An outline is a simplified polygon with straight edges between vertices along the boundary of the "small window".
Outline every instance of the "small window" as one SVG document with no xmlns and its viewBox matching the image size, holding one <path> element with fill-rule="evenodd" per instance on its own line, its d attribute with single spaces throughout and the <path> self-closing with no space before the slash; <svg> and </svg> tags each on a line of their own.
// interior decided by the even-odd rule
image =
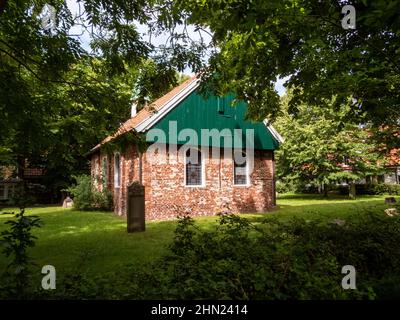
<svg viewBox="0 0 400 320">
<path fill-rule="evenodd" d="M 120 154 L 118 153 L 116 153 L 114 157 L 114 186 L 116 187 L 120 187 Z"/>
<path fill-rule="evenodd" d="M 107 180 L 108 176 L 108 166 L 107 159 L 108 158 L 104 157 L 102 163 L 102 178 L 103 186 L 106 187 L 108 182 Z"/>
<path fill-rule="evenodd" d="M 185 154 L 185 168 L 186 186 L 199 186 L 203 185 L 203 161 L 201 152 L 198 150 L 193 148 L 189 148 Z"/>
<path fill-rule="evenodd" d="M 249 181 L 247 166 L 247 163 L 246 154 L 243 152 L 239 153 L 235 153 L 234 158 L 234 185 L 248 185 Z"/>
</svg>

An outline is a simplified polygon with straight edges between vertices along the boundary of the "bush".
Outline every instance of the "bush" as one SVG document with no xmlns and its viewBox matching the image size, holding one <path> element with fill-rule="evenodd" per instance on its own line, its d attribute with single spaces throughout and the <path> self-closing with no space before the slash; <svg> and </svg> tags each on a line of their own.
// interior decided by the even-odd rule
<svg viewBox="0 0 400 320">
<path fill-rule="evenodd" d="M 34 246 L 37 237 L 32 234 L 32 229 L 37 228 L 41 226 L 41 220 L 36 216 L 25 216 L 25 211 L 22 207 L 19 212 L 15 214 L 15 219 L 10 219 L 4 223 L 10 227 L 8 229 L 1 232 L 0 245 L 2 248 L 2 252 L 6 257 L 11 259 L 11 261 L 7 266 L 5 272 L 1 275 L 0 290 L 0 299 L 25 299 L 28 297 L 30 288 L 30 268 L 33 264 L 32 260 L 28 254 L 27 249 Z"/>
<path fill-rule="evenodd" d="M 151 299 L 314 299 L 337 299 L 384 298 L 389 295 L 393 298 L 400 298 L 400 287 L 397 283 L 400 266 L 400 252 L 397 248 L 397 244 L 400 240 L 400 219 L 374 215 L 367 215 L 359 221 L 341 226 L 334 224 L 324 224 L 297 219 L 286 222 L 269 219 L 258 225 L 251 224 L 248 220 L 232 215 L 221 216 L 218 230 L 211 232 L 199 231 L 192 219 L 185 217 L 181 219 L 175 232 L 175 238 L 169 253 L 162 262 L 158 262 L 149 268 L 150 272 L 145 273 L 139 277 L 138 288 L 142 298 Z M 343 290 L 341 268 L 350 264 L 357 269 L 357 290 Z"/>
<path fill-rule="evenodd" d="M 277 181 L 276 186 L 276 192 L 278 192 L 280 194 L 291 193 L 295 193 L 297 188 L 296 189 L 296 185 L 292 182 L 291 181 L 289 182 Z"/>
<path fill-rule="evenodd" d="M 92 208 L 94 208 L 100 210 L 112 210 L 113 202 L 112 193 L 108 190 L 107 190 L 100 192 L 96 191 L 92 191 Z"/>
<path fill-rule="evenodd" d="M 91 176 L 87 175 L 81 175 L 75 177 L 77 184 L 74 186 L 66 190 L 72 194 L 74 201 L 74 208 L 80 210 L 111 210 L 113 202 L 111 193 L 108 190 L 100 192 L 93 189 L 91 181 Z"/>
<path fill-rule="evenodd" d="M 281 194 L 288 193 L 294 193 L 311 194 L 318 193 L 318 187 L 312 184 L 299 182 L 300 181 L 296 181 L 290 180 L 292 181 L 277 181 L 276 186 L 276 191 Z"/>
<path fill-rule="evenodd" d="M 374 185 L 373 191 L 374 189 L 374 194 L 380 195 L 384 194 L 395 195 L 400 195 L 400 185 L 396 184 L 390 184 L 382 183 L 384 184 L 380 184 Z"/>
<path fill-rule="evenodd" d="M 391 195 L 400 195 L 400 185 L 396 184 L 393 184 L 382 183 L 378 184 L 364 184 L 356 185 L 357 194 L 364 195 L 362 194 L 369 195 L 382 195 L 386 194 Z"/>
<path fill-rule="evenodd" d="M 250 223 L 249 220 L 233 215 L 220 215 L 219 224 L 215 230 L 199 230 L 192 218 L 185 216 L 180 218 L 168 253 L 162 258 L 152 263 L 141 266 L 118 266 L 114 272 L 93 277 L 77 270 L 57 283 L 57 291 L 44 297 L 66 299 L 86 298 L 97 299 L 238 299 L 242 300 L 257 299 L 351 299 L 400 298 L 400 251 L 397 246 L 400 241 L 400 217 L 387 217 L 383 215 L 367 213 L 355 221 L 346 221 L 344 225 L 299 219 L 295 218 L 284 221 L 269 218 L 257 224 Z M 340 284 L 344 276 L 341 272 L 343 265 L 353 265 L 357 272 L 356 282 L 357 290 L 344 290 Z"/>
</svg>

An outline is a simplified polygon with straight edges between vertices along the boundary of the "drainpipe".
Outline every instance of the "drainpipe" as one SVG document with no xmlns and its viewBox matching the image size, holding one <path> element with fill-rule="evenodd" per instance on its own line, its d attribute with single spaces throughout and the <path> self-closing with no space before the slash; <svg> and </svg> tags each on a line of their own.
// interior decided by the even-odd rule
<svg viewBox="0 0 400 320">
<path fill-rule="evenodd" d="M 218 151 L 220 151 L 219 154 L 219 189 L 221 189 L 221 164 L 222 166 L 221 159 L 222 155 L 221 153 L 221 149 Z M 211 149 L 211 154 L 212 152 L 212 147 Z"/>
<path fill-rule="evenodd" d="M 273 205 L 275 208 L 277 203 L 276 200 L 277 200 L 276 193 L 276 176 L 275 159 L 275 155 L 273 150 L 272 153 L 272 176 L 273 198 Z"/>
<path fill-rule="evenodd" d="M 139 152 L 139 163 L 138 168 L 139 182 L 142 186 L 143 183 L 142 174 L 142 154 L 143 153 Z"/>
</svg>

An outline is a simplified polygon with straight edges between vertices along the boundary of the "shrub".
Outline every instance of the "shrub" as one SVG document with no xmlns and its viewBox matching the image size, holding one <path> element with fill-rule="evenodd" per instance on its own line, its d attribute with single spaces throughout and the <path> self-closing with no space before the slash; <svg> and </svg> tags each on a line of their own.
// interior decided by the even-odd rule
<svg viewBox="0 0 400 320">
<path fill-rule="evenodd" d="M 92 209 L 92 190 L 91 177 L 87 175 L 74 176 L 76 181 L 76 185 L 71 187 L 67 190 L 72 194 L 74 201 L 74 208 L 81 210 L 88 210 Z"/>
<path fill-rule="evenodd" d="M 91 176 L 87 175 L 81 175 L 74 177 L 76 180 L 76 185 L 71 187 L 66 190 L 72 194 L 74 201 L 74 208 L 80 210 L 111 210 L 113 201 L 112 200 L 112 195 L 108 190 L 100 192 L 93 189 L 91 180 Z"/>
<path fill-rule="evenodd" d="M 400 264 L 400 253 L 396 246 L 400 239 L 400 219 L 368 214 L 359 221 L 341 226 L 334 224 L 322 224 L 316 221 L 310 222 L 300 219 L 293 219 L 287 222 L 269 219 L 258 225 L 251 224 L 248 220 L 232 215 L 221 216 L 219 226 L 216 231 L 200 231 L 189 217 L 184 217 L 179 222 L 169 254 L 149 268 L 150 272 L 144 272 L 139 277 L 137 271 L 135 277 L 140 279 L 137 292 L 141 292 L 142 298 L 152 299 L 348 299 L 391 297 L 400 298 L 400 289 L 397 283 Z M 354 265 L 357 271 L 357 290 L 343 290 L 341 286 L 342 277 L 341 268 L 347 264 Z"/>
<path fill-rule="evenodd" d="M 8 229 L 1 232 L 0 244 L 3 248 L 2 252 L 6 257 L 10 257 L 11 261 L 7 266 L 5 272 L 1 275 L 0 294 L 0 298 L 9 299 L 27 299 L 30 285 L 29 279 L 30 275 L 29 267 L 34 264 L 27 253 L 27 248 L 35 245 L 36 236 L 32 235 L 32 228 L 36 228 L 41 226 L 40 219 L 36 216 L 25 216 L 25 211 L 22 207 L 19 213 L 15 214 L 16 220 L 12 219 L 5 222 L 6 225 L 10 225 Z"/>
<path fill-rule="evenodd" d="M 113 205 L 113 201 L 112 194 L 109 190 L 107 190 L 100 192 L 96 191 L 92 191 L 92 208 L 94 208 L 100 210 L 111 210 Z"/>
<path fill-rule="evenodd" d="M 295 218 L 284 221 L 269 218 L 257 224 L 252 223 L 247 219 L 232 215 L 220 215 L 219 224 L 215 230 L 200 230 L 189 216 L 184 216 L 180 218 L 167 254 L 162 258 L 152 263 L 141 266 L 119 266 L 112 272 L 94 277 L 76 270 L 56 284 L 57 290 L 50 298 L 73 299 L 80 298 L 103 299 L 238 299 L 242 300 L 255 299 L 351 299 L 400 298 L 399 274 L 400 266 L 400 251 L 397 246 L 400 241 L 400 218 L 368 213 L 353 221 L 346 221 L 344 225 L 311 221 Z M 341 286 L 343 275 L 340 269 L 345 265 L 353 265 L 357 272 L 356 282 L 357 290 L 344 290 Z"/>
<path fill-rule="evenodd" d="M 358 194 L 377 195 L 382 195 L 386 194 L 391 195 L 400 195 L 400 185 L 397 184 L 393 184 L 381 183 L 379 184 L 369 184 L 357 185 L 356 188 Z"/>
<path fill-rule="evenodd" d="M 383 184 L 379 184 L 375 185 L 373 189 L 375 194 L 383 194 L 396 195 L 400 195 L 400 185 L 396 184 L 389 184 L 385 183 Z"/>
<path fill-rule="evenodd" d="M 318 193 L 318 187 L 312 184 L 302 182 L 293 180 L 288 180 L 290 181 L 277 181 L 276 186 L 276 191 L 281 194 L 286 193 L 304 193 L 311 194 Z"/>
</svg>

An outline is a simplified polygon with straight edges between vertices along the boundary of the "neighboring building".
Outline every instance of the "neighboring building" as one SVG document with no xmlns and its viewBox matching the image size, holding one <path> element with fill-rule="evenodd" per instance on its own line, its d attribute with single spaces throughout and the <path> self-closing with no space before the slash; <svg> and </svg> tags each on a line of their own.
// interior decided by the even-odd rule
<svg viewBox="0 0 400 320">
<path fill-rule="evenodd" d="M 198 91 L 199 79 L 195 77 L 185 82 L 137 113 L 133 107 L 132 118 L 125 122 L 115 134 L 107 138 L 91 150 L 91 173 L 95 187 L 99 190 L 107 188 L 113 192 L 114 210 L 118 215 L 126 215 L 127 188 L 133 181 L 140 181 L 145 187 L 145 208 L 147 220 L 157 220 L 173 218 L 187 210 L 193 215 L 212 215 L 223 210 L 233 212 L 264 212 L 275 206 L 275 174 L 274 151 L 282 140 L 280 136 L 269 124 L 261 122 L 255 123 L 245 120 L 247 104 L 240 101 L 236 107 L 229 107 L 235 96 L 229 95 L 220 98 L 210 94 L 205 99 Z M 107 143 L 131 131 L 146 134 L 147 141 L 153 144 L 141 155 L 134 142 L 130 142 L 119 150 L 108 152 Z M 250 142 L 248 132 L 254 132 L 254 157 L 249 156 L 251 152 L 239 144 L 240 138 Z M 229 133 L 233 133 L 233 140 L 230 148 L 231 156 L 220 148 L 223 141 L 229 141 Z M 186 137 L 194 132 L 200 140 L 188 142 Z M 202 134 L 208 130 L 214 130 L 212 137 L 202 139 Z M 236 160 L 232 154 L 246 157 L 245 161 Z"/>
<path fill-rule="evenodd" d="M 15 173 L 16 169 L 10 166 L 0 166 L 0 204 L 6 204 L 14 197 L 17 186 L 20 180 Z M 24 171 L 24 181 L 26 181 L 28 185 L 34 193 L 34 195 L 40 203 L 46 203 L 44 201 L 40 201 L 45 197 L 39 191 L 44 188 L 41 184 L 44 173 L 44 169 L 40 168 L 31 168 L 27 165 Z"/>
<path fill-rule="evenodd" d="M 6 203 L 14 196 L 15 188 L 18 182 L 18 179 L 14 178 L 13 175 L 13 169 L 10 167 L 4 166 L 0 166 L 0 204 L 2 204 Z"/>
<path fill-rule="evenodd" d="M 383 175 L 382 179 L 384 183 L 396 184 L 400 184 L 400 149 L 391 149 L 387 157 L 388 162 L 386 167 L 388 171 L 387 173 Z"/>
<path fill-rule="evenodd" d="M 366 176 L 368 177 L 360 179 L 355 183 L 360 184 L 380 183 L 395 184 L 400 184 L 400 149 L 391 149 L 385 157 L 386 164 L 385 169 L 386 172 L 380 175 L 370 176 Z M 344 166 L 344 170 L 351 170 L 351 166 Z"/>
</svg>

